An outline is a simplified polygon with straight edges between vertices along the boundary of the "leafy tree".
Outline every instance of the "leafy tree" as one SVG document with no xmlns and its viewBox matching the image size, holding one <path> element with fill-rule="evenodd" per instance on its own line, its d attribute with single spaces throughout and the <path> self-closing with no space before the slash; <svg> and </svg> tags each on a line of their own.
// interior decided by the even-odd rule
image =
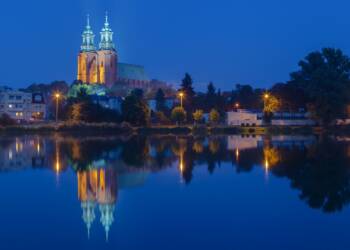
<svg viewBox="0 0 350 250">
<path fill-rule="evenodd" d="M 142 93 L 138 90 L 134 90 L 130 95 L 126 97 L 122 104 L 122 115 L 125 121 L 126 121 L 134 125 L 140 126 L 144 126 L 148 124 L 150 119 L 150 110 L 144 99 L 142 97 Z"/>
<path fill-rule="evenodd" d="M 177 123 L 177 124 L 185 121 L 186 119 L 186 113 L 184 109 L 185 108 L 179 107 L 175 107 L 172 111 L 171 115 L 171 119 Z"/>
<path fill-rule="evenodd" d="M 345 114 L 346 106 L 348 104 L 350 96 L 350 60 L 340 49 L 325 48 L 320 51 L 313 52 L 307 55 L 305 59 L 299 62 L 300 70 L 295 72 L 291 73 L 291 84 L 294 84 L 301 88 L 305 94 L 307 98 L 308 107 L 314 118 L 326 125 L 330 123 L 339 117 Z"/>
<path fill-rule="evenodd" d="M 167 110 L 166 104 L 165 101 L 165 95 L 162 89 L 160 87 L 157 92 L 155 97 L 156 103 L 156 109 L 157 111 L 161 111 L 163 112 Z"/>
<path fill-rule="evenodd" d="M 263 113 L 264 111 L 264 118 L 265 122 L 271 122 L 272 117 L 274 112 L 275 112 L 279 109 L 280 105 L 280 103 L 278 99 L 274 96 L 272 95 L 268 95 L 268 97 L 263 96 L 264 102 Z"/>
<path fill-rule="evenodd" d="M 203 110 L 197 109 L 193 114 L 193 118 L 196 123 L 199 123 L 203 121 Z"/>
<path fill-rule="evenodd" d="M 207 111 L 215 107 L 216 107 L 216 101 L 217 99 L 216 90 L 213 83 L 211 82 L 210 82 L 207 87 L 206 100 L 205 99 L 206 109 Z"/>
<path fill-rule="evenodd" d="M 248 85 L 236 84 L 236 87 L 234 91 L 232 91 L 230 101 L 230 106 L 232 106 L 236 103 L 239 103 L 241 107 L 245 108 L 246 109 L 260 109 L 261 107 L 261 96 L 263 92 L 261 89 L 254 89 L 252 86 Z"/>
<path fill-rule="evenodd" d="M 185 94 L 184 95 L 183 102 L 185 110 L 191 114 L 194 109 L 194 100 L 195 94 L 192 84 L 193 86 L 193 81 L 191 77 L 188 73 L 186 73 L 181 85 L 180 91 Z"/>
<path fill-rule="evenodd" d="M 220 114 L 216 109 L 212 109 L 209 114 L 209 119 L 211 123 L 218 123 L 220 120 Z"/>
<path fill-rule="evenodd" d="M 278 83 L 274 84 L 270 90 L 270 91 L 274 96 L 280 100 L 280 109 L 284 111 L 293 112 L 298 112 L 300 108 L 301 109 L 306 109 L 306 98 L 304 92 L 300 87 L 295 84 L 289 82 L 287 83 Z"/>
<path fill-rule="evenodd" d="M 101 123 L 106 122 L 119 122 L 120 118 L 119 114 L 115 111 L 110 109 L 107 109 L 97 104 L 90 102 L 76 102 L 78 103 L 73 103 L 70 108 L 70 116 L 71 120 L 78 122 L 78 121 L 87 122 Z"/>
<path fill-rule="evenodd" d="M 280 103 L 278 99 L 274 96 L 270 95 L 264 102 L 264 107 L 263 111 L 266 113 L 272 113 L 276 112 L 279 108 L 280 107 Z"/>
</svg>

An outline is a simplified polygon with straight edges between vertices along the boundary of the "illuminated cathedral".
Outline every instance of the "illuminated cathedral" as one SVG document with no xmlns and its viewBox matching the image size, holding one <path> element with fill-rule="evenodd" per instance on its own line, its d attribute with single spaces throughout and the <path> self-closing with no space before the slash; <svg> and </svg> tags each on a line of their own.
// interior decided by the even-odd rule
<svg viewBox="0 0 350 250">
<path fill-rule="evenodd" d="M 127 84 L 131 88 L 145 88 L 149 87 L 150 81 L 146 74 L 143 66 L 121 63 L 118 61 L 118 54 L 113 39 L 113 32 L 110 26 L 107 13 L 106 15 L 104 25 L 100 33 L 100 40 L 98 48 L 96 48 L 94 38 L 95 40 L 95 35 L 90 24 L 90 19 L 88 15 L 87 20 L 87 24 L 82 35 L 82 43 L 78 57 L 78 67 L 77 80 L 87 84 L 99 84 L 104 85 L 110 89 L 114 84 L 121 83 Z"/>
</svg>

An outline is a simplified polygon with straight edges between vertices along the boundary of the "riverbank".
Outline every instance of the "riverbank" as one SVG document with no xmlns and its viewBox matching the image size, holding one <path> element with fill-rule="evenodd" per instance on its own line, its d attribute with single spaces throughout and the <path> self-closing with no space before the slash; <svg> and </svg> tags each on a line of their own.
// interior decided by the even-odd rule
<svg viewBox="0 0 350 250">
<path fill-rule="evenodd" d="M 203 125 L 195 126 L 191 125 L 173 126 L 159 126 L 137 127 L 133 127 L 126 123 L 119 124 L 111 123 L 79 123 L 63 122 L 61 123 L 48 123 L 25 125 L 20 125 L 4 127 L 0 127 L 0 134 L 41 134 L 58 132 L 75 133 L 84 133 L 124 135 L 140 134 L 149 135 L 156 134 L 165 135 L 169 134 L 180 135 L 221 135 L 239 134 L 248 135 L 281 134 L 316 134 L 324 132 L 326 130 L 320 127 L 302 126 L 279 126 L 257 127 L 224 126 L 223 125 L 211 126 Z M 350 132 L 350 128 L 345 129 L 344 127 L 341 129 L 333 129 L 331 130 Z"/>
</svg>

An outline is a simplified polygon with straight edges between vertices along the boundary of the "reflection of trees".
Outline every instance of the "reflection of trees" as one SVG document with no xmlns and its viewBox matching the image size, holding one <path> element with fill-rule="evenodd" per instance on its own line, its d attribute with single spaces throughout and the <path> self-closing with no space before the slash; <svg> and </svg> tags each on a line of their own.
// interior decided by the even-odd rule
<svg viewBox="0 0 350 250">
<path fill-rule="evenodd" d="M 112 150 L 117 148 L 120 143 L 120 140 L 112 140 L 90 139 L 79 139 L 73 138 L 75 139 L 69 138 L 71 139 L 63 139 L 60 143 L 60 150 L 62 155 L 64 154 L 68 156 L 73 165 L 76 170 L 83 170 L 89 167 L 93 161 L 97 161 L 104 157 L 107 157 L 108 152 Z"/>
<path fill-rule="evenodd" d="M 318 143 L 311 146 L 309 150 L 305 151 L 297 149 L 282 152 L 283 161 L 279 166 L 273 169 L 274 174 L 281 176 L 287 176 L 291 181 L 293 187 L 301 190 L 300 198 L 308 203 L 310 207 L 321 209 L 326 212 L 332 212 L 341 210 L 345 205 L 349 203 L 350 197 L 350 181 L 349 160 L 346 155 L 346 148 L 341 144 L 330 139 L 325 138 Z"/>
<path fill-rule="evenodd" d="M 121 153 L 121 159 L 128 165 L 136 167 L 140 167 L 144 166 L 149 154 L 149 146 L 147 142 L 146 137 L 140 136 L 134 136 L 129 140 L 123 143 Z"/>
<path fill-rule="evenodd" d="M 260 148 L 252 148 L 250 149 L 246 149 L 239 152 L 239 158 L 235 160 L 237 171 L 238 172 L 249 172 L 257 165 L 262 163 L 263 157 L 262 149 Z"/>
</svg>

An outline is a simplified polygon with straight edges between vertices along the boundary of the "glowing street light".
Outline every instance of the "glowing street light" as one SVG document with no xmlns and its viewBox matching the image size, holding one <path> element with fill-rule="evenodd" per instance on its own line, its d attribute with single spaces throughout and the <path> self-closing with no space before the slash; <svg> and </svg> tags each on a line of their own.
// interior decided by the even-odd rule
<svg viewBox="0 0 350 250">
<path fill-rule="evenodd" d="M 270 97 L 270 94 L 267 92 L 266 91 L 263 95 L 264 105 L 264 112 L 266 109 L 267 102 Z"/>
<path fill-rule="evenodd" d="M 58 113 L 59 105 L 59 101 L 61 97 L 61 94 L 58 92 L 57 91 L 54 95 L 54 97 L 56 100 L 56 124 L 58 121 Z"/>
<path fill-rule="evenodd" d="M 181 90 L 181 92 L 179 92 L 180 101 L 181 103 L 181 107 L 183 107 L 183 102 L 184 94 Z"/>
<path fill-rule="evenodd" d="M 238 110 L 240 108 L 240 104 L 238 103 L 239 102 L 235 103 L 235 108 Z"/>
</svg>

